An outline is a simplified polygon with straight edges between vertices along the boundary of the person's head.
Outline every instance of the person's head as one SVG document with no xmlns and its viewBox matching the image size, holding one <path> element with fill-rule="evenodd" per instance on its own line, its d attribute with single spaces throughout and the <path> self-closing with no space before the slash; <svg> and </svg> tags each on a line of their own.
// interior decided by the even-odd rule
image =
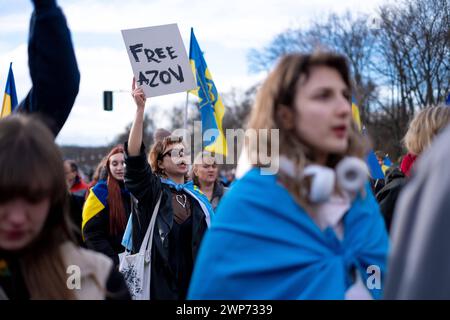
<svg viewBox="0 0 450 320">
<path fill-rule="evenodd" d="M 382 166 L 384 163 L 384 153 L 381 151 L 379 150 L 375 152 L 376 157 L 380 166 Z"/>
<path fill-rule="evenodd" d="M 292 54 L 283 57 L 265 81 L 259 91 L 251 113 L 248 128 L 257 130 L 264 129 L 279 129 L 279 153 L 294 162 L 300 174 L 306 165 L 314 163 L 334 168 L 341 159 L 346 156 L 355 156 L 361 158 L 365 155 L 364 141 L 355 124 L 352 120 L 351 103 L 351 85 L 349 71 L 346 59 L 342 56 L 330 53 L 315 53 L 310 55 Z M 259 155 L 258 144 L 249 145 L 249 152 L 252 157 L 256 156 L 259 165 L 259 159 L 266 154 Z M 264 152 L 271 151 L 271 142 L 270 134 Z M 298 186 L 292 188 L 297 190 Z"/>
<path fill-rule="evenodd" d="M 106 158 L 106 168 L 108 173 L 108 177 L 109 177 L 118 181 L 123 181 L 124 179 L 125 165 L 124 155 L 124 151 L 123 147 L 120 145 L 115 147 L 114 147 L 109 153 Z"/>
<path fill-rule="evenodd" d="M 279 140 L 280 153 L 297 161 L 315 162 L 325 158 L 327 164 L 334 158 L 340 158 L 345 155 L 353 154 L 362 157 L 364 152 L 361 147 L 357 146 L 360 136 L 352 120 L 351 105 L 351 83 L 346 59 L 342 56 L 329 53 L 317 53 L 309 55 L 293 54 L 283 57 L 276 67 L 270 74 L 260 89 L 250 117 L 249 128 L 254 129 L 279 129 Z"/>
<path fill-rule="evenodd" d="M 64 163 L 64 167 L 66 182 L 69 189 L 76 183 L 79 178 L 78 166 L 74 160 L 65 160 Z"/>
<path fill-rule="evenodd" d="M 98 164 L 93 174 L 91 184 L 92 185 L 96 183 L 100 180 L 106 180 L 108 176 L 108 171 L 106 167 L 106 160 L 107 162 L 106 155 Z"/>
<path fill-rule="evenodd" d="M 235 169 L 229 169 L 231 170 L 227 170 L 226 173 L 226 177 L 228 181 L 228 182 L 232 182 L 235 178 Z"/>
<path fill-rule="evenodd" d="M 120 234 L 124 231 L 126 224 L 126 215 L 123 203 L 121 185 L 123 184 L 125 168 L 124 155 L 124 151 L 123 146 L 119 145 L 111 150 L 105 158 L 106 160 L 105 166 L 107 173 L 107 179 L 108 195 L 107 199 L 109 211 L 109 230 L 111 234 L 116 235 Z"/>
<path fill-rule="evenodd" d="M 195 185 L 200 187 L 203 185 L 209 185 L 213 184 L 217 181 L 218 177 L 218 168 L 216 159 L 212 153 L 204 151 L 198 154 L 194 160 L 193 166 L 192 168 L 191 177 Z"/>
<path fill-rule="evenodd" d="M 450 124 L 450 107 L 436 106 L 424 109 L 417 113 L 410 123 L 406 134 L 404 138 L 404 143 L 408 152 L 414 155 L 419 156 L 431 143 L 435 136 L 447 126 Z"/>
<path fill-rule="evenodd" d="M 74 295 L 67 290 L 65 268 L 59 250 L 59 245 L 65 241 L 73 240 L 68 221 L 68 191 L 66 185 L 62 155 L 55 143 L 51 131 L 39 121 L 22 115 L 12 115 L 0 121 L 0 179 L 0 250 L 12 253 L 20 258 L 22 267 L 26 268 L 25 281 L 32 298 L 40 297 L 47 298 L 55 297 L 66 298 Z"/>
<path fill-rule="evenodd" d="M 187 160 L 185 153 L 185 147 L 180 136 L 173 136 L 169 131 L 159 128 L 155 134 L 155 141 L 150 151 L 148 159 L 153 171 L 159 176 L 177 180 L 181 178 L 187 178 L 188 169 Z"/>
</svg>

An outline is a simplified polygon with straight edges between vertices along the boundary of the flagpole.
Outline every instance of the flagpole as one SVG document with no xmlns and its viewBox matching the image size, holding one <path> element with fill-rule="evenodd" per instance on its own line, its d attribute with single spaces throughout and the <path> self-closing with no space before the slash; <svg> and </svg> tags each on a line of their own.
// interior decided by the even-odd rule
<svg viewBox="0 0 450 320">
<path fill-rule="evenodd" d="M 187 91 L 186 94 L 185 113 L 184 111 L 184 125 L 185 135 L 184 140 L 186 144 L 188 137 L 187 128 L 187 124 L 188 106 L 188 101 L 189 91 Z"/>
</svg>

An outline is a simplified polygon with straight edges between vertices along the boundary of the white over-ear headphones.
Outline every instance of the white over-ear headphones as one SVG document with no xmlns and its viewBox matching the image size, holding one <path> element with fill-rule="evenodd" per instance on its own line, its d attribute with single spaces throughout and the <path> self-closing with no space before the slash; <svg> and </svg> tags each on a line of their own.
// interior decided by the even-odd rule
<svg viewBox="0 0 450 320">
<path fill-rule="evenodd" d="M 299 177 L 295 166 L 293 162 L 284 156 L 280 156 L 279 163 L 280 170 L 292 178 L 300 180 L 306 177 L 311 177 L 311 183 L 308 198 L 313 203 L 320 203 L 328 200 L 333 192 L 336 183 L 343 192 L 355 193 L 362 189 L 367 180 L 369 172 L 366 163 L 360 159 L 355 157 L 345 157 L 339 162 L 334 170 L 328 167 L 314 164 L 305 167 L 301 176 Z"/>
</svg>

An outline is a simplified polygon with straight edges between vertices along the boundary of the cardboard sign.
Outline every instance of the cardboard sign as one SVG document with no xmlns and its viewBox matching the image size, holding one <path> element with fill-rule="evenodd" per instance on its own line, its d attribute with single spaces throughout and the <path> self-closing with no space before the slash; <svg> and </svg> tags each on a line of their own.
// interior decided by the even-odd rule
<svg viewBox="0 0 450 320">
<path fill-rule="evenodd" d="M 151 97 L 186 91 L 193 89 L 197 87 L 188 58 L 177 24 L 171 24 L 159 26 L 122 30 L 122 34 L 137 84 L 143 89 L 147 97 Z"/>
</svg>

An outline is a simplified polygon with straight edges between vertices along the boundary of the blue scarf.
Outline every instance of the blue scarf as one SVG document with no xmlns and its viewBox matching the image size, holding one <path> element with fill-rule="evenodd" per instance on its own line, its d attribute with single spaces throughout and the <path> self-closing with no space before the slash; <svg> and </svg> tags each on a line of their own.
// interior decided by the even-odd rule
<svg viewBox="0 0 450 320">
<path fill-rule="evenodd" d="M 202 209 L 205 215 L 205 220 L 209 228 L 210 225 L 211 218 L 214 214 L 214 211 L 208 199 L 201 191 L 198 187 L 194 185 L 192 181 L 182 184 L 178 184 L 169 179 L 160 178 L 161 182 L 178 191 L 184 191 L 197 201 Z M 133 250 L 132 249 L 132 215 L 130 214 L 121 244 L 129 251 Z"/>
<path fill-rule="evenodd" d="M 256 167 L 250 171 L 233 186 L 222 200 L 212 226 L 205 235 L 197 258 L 188 293 L 188 299 L 216 299 L 223 300 L 248 299 L 252 300 L 291 299 L 344 299 L 346 291 L 353 283 L 351 270 L 356 269 L 364 283 L 376 284 L 373 269 L 369 266 L 377 266 L 381 282 L 381 289 L 367 288 L 374 298 L 381 298 L 385 275 L 388 250 L 388 237 L 384 221 L 368 184 L 365 190 L 365 196 L 360 195 L 354 200 L 350 209 L 343 218 L 344 236 L 342 240 L 337 237 L 332 228 L 321 230 L 310 217 L 294 200 L 287 190 L 277 181 L 277 177 L 272 175 L 262 175 Z"/>
</svg>

